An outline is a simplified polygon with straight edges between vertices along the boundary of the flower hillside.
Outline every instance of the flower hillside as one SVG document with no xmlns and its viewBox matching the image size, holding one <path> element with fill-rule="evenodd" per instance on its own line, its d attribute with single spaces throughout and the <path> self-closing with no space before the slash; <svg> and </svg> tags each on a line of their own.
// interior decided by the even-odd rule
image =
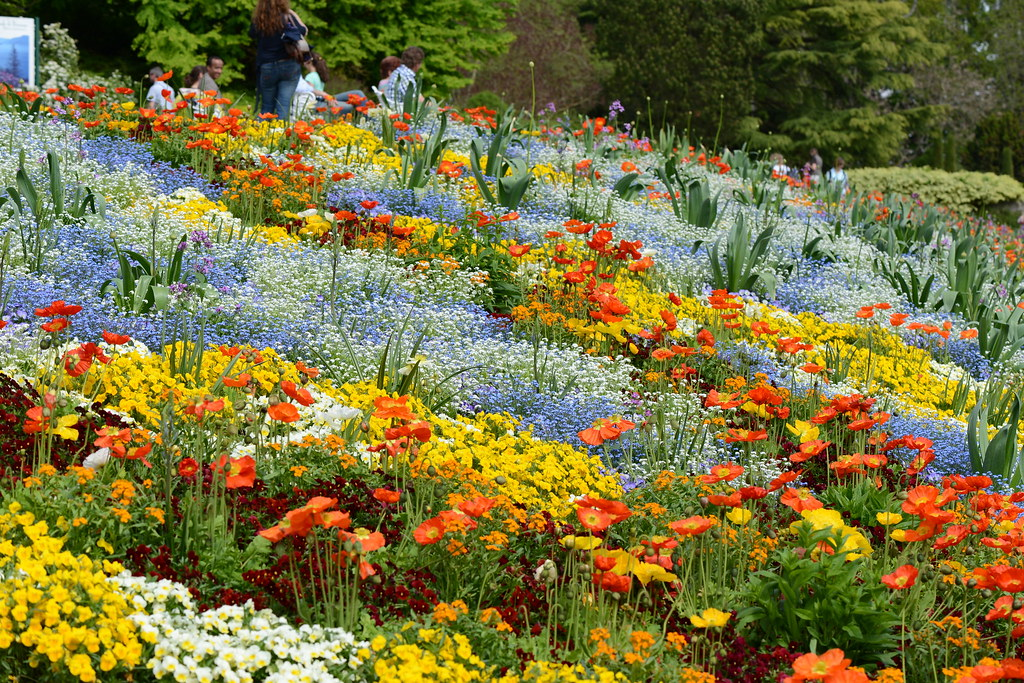
<svg viewBox="0 0 1024 683">
<path fill-rule="evenodd" d="M 357 120 L 262 121 L 223 101 L 161 113 L 135 107 L 132 92 L 75 85 L 44 94 L 37 109 L 12 114 L 25 94 L 4 91 L 2 174 L 12 198 L 0 208 L 5 234 L 0 262 L 0 579 L 0 671 L 14 680 L 253 681 L 800 681 L 969 682 L 1024 678 L 1021 541 L 1024 494 L 1024 274 L 1015 230 L 904 197 L 857 193 L 773 176 L 769 163 L 743 151 L 701 149 L 673 133 L 640 139 L 613 117 L 578 120 L 452 109 L 428 100 L 400 113 L 371 108 Z"/>
</svg>

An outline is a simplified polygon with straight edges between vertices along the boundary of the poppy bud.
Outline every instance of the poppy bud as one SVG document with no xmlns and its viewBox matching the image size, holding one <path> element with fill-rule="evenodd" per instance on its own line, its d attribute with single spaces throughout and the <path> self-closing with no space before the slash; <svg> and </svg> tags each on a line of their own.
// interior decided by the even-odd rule
<svg viewBox="0 0 1024 683">
<path fill-rule="evenodd" d="M 978 585 L 978 581 L 976 579 L 972 578 L 972 579 L 968 580 L 967 584 L 966 584 L 968 588 L 974 589 Z"/>
<path fill-rule="evenodd" d="M 233 436 L 237 436 L 239 430 L 237 426 L 232 424 L 227 427 L 226 431 L 229 435 Z"/>
<path fill-rule="evenodd" d="M 45 337 L 40 340 L 39 346 L 41 350 L 46 350 L 50 348 L 52 343 L 49 337 Z"/>
<path fill-rule="evenodd" d="M 645 553 L 647 557 L 654 557 L 656 554 L 656 550 L 652 547 L 647 547 Z"/>
<path fill-rule="evenodd" d="M 68 405 L 68 401 L 67 399 L 62 397 L 62 398 L 58 399 L 56 403 L 57 406 L 62 408 L 66 408 Z"/>
<path fill-rule="evenodd" d="M 246 402 L 240 399 L 234 402 L 233 406 L 234 410 L 239 411 L 243 410 L 246 406 Z"/>
<path fill-rule="evenodd" d="M 362 421 L 359 426 L 360 430 L 364 433 L 368 433 L 370 429 L 370 426 L 367 421 Z"/>
<path fill-rule="evenodd" d="M 954 572 L 953 568 L 946 564 L 944 564 L 939 568 L 940 573 L 947 576 L 953 574 Z"/>
<path fill-rule="evenodd" d="M 507 480 L 504 476 L 500 475 L 496 477 L 495 477 L 494 481 L 497 485 L 502 486 L 506 484 Z"/>
<path fill-rule="evenodd" d="M 427 474 L 429 477 L 433 477 L 437 476 L 437 472 L 436 468 L 432 465 L 430 465 L 427 469 Z"/>
<path fill-rule="evenodd" d="M 706 496 L 702 496 L 699 500 L 698 502 L 701 508 L 706 508 L 709 504 L 709 500 Z"/>
<path fill-rule="evenodd" d="M 268 396 L 268 406 L 275 406 L 281 403 L 279 396 L 275 393 Z"/>
<path fill-rule="evenodd" d="M 987 599 L 991 598 L 994 594 L 992 590 L 987 588 L 981 591 L 982 596 Z"/>
</svg>

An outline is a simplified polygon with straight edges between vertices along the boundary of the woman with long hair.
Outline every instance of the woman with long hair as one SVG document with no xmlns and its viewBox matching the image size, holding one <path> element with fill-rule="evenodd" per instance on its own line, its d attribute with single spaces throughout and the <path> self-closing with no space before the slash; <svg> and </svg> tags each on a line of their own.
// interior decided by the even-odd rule
<svg viewBox="0 0 1024 683">
<path fill-rule="evenodd" d="M 288 54 L 283 36 L 286 27 L 297 27 L 304 36 L 308 29 L 297 14 L 291 9 L 290 0 L 257 0 L 249 32 L 250 37 L 256 40 L 257 52 L 256 60 L 258 75 L 261 113 L 272 113 L 282 120 L 288 119 L 291 101 L 302 72 L 300 64 Z"/>
</svg>

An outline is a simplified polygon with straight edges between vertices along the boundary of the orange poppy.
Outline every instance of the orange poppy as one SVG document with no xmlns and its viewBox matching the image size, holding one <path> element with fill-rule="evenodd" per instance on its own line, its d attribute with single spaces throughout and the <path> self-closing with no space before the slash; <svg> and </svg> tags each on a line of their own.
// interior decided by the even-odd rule
<svg viewBox="0 0 1024 683">
<path fill-rule="evenodd" d="M 226 455 L 222 455 L 220 459 L 214 464 L 214 471 L 225 474 L 226 480 L 226 487 L 230 489 L 250 487 L 254 484 L 256 477 L 255 460 L 250 456 L 244 456 L 240 458 L 230 458 Z"/>
<path fill-rule="evenodd" d="M 343 539 L 351 541 L 360 547 L 360 552 L 365 553 L 381 548 L 385 545 L 385 539 L 382 533 L 378 532 L 372 532 L 364 528 L 359 528 L 352 532 L 342 531 L 340 535 Z"/>
<path fill-rule="evenodd" d="M 770 482 L 768 491 L 773 492 L 794 481 L 802 474 L 802 470 L 798 470 L 784 473 Z"/>
<path fill-rule="evenodd" d="M 707 499 L 710 504 L 722 507 L 739 507 L 742 505 L 743 499 L 738 490 L 728 495 L 721 495 L 717 494 L 713 495 L 708 495 Z"/>
<path fill-rule="evenodd" d="M 907 589 L 913 586 L 919 574 L 918 569 L 912 565 L 907 564 L 900 567 L 894 572 L 881 577 L 881 582 L 887 586 L 895 590 L 900 590 Z"/>
<path fill-rule="evenodd" d="M 705 484 L 712 484 L 724 481 L 732 481 L 744 472 L 744 468 L 736 463 L 724 463 L 713 467 L 712 466 L 710 474 L 702 475 L 699 480 Z"/>
<path fill-rule="evenodd" d="M 376 488 L 372 493 L 372 497 L 383 503 L 390 504 L 397 503 L 400 499 L 401 493 L 382 488 Z"/>
<path fill-rule="evenodd" d="M 423 522 L 413 533 L 414 539 L 421 545 L 425 545 L 437 543 L 445 534 L 445 521 L 438 517 L 434 517 Z"/>
<path fill-rule="evenodd" d="M 277 421 L 288 423 L 297 421 L 299 418 L 298 410 L 295 405 L 287 402 L 281 402 L 267 407 L 267 413 L 270 418 Z"/>
<path fill-rule="evenodd" d="M 809 489 L 805 488 L 796 489 L 787 487 L 780 498 L 780 502 L 797 512 L 802 512 L 806 510 L 816 510 L 825 506 L 813 496 Z"/>
<path fill-rule="evenodd" d="M 668 527 L 680 536 L 696 536 L 702 534 L 711 527 L 713 522 L 711 518 L 700 516 L 691 516 L 690 518 L 669 523 Z"/>
<path fill-rule="evenodd" d="M 477 518 L 481 516 L 489 510 L 495 505 L 495 500 L 481 496 L 478 496 L 473 499 L 460 502 L 457 506 L 459 510 L 471 517 Z"/>
<path fill-rule="evenodd" d="M 379 419 L 401 419 L 410 420 L 415 418 L 415 414 L 406 406 L 409 396 L 405 395 L 397 398 L 392 398 L 385 396 L 379 397 L 374 400 L 374 404 L 376 409 L 372 416 Z"/>
<path fill-rule="evenodd" d="M 224 385 L 231 388 L 241 388 L 247 386 L 252 377 L 247 373 L 241 373 L 235 378 L 224 376 L 221 381 Z"/>
<path fill-rule="evenodd" d="M 589 530 L 593 532 L 597 532 L 604 531 L 612 523 L 612 519 L 610 515 L 600 510 L 589 507 L 581 507 L 577 509 L 577 515 L 582 525 Z"/>
<path fill-rule="evenodd" d="M 731 428 L 728 431 L 728 435 L 725 439 L 726 443 L 744 442 L 744 443 L 764 440 L 768 439 L 766 430 L 750 430 Z"/>
<path fill-rule="evenodd" d="M 797 658 L 793 663 L 794 674 L 801 680 L 819 680 L 834 675 L 847 668 L 852 660 L 844 658 L 844 652 L 840 649 L 834 647 L 821 655 L 808 653 Z"/>
<path fill-rule="evenodd" d="M 280 387 L 285 394 L 301 405 L 305 406 L 309 406 L 313 404 L 314 400 L 310 393 L 307 389 L 299 387 L 293 382 L 285 380 L 280 383 Z"/>
<path fill-rule="evenodd" d="M 525 255 L 531 250 L 532 246 L 531 244 L 526 244 L 522 245 L 516 244 L 509 247 L 509 252 L 512 256 L 517 258 L 521 257 Z"/>
<path fill-rule="evenodd" d="M 629 591 L 631 587 L 631 577 L 627 575 L 620 575 L 609 572 L 602 572 L 593 574 L 593 581 L 594 585 L 611 592 L 624 593 Z"/>
<path fill-rule="evenodd" d="M 602 511 L 611 516 L 613 524 L 623 521 L 632 515 L 632 511 L 622 502 L 584 496 L 576 501 L 577 507 L 591 507 Z"/>
</svg>

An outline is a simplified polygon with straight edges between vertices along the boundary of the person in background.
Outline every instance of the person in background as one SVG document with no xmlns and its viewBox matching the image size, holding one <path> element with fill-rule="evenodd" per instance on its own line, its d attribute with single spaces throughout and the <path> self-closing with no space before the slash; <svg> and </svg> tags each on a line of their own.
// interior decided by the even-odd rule
<svg viewBox="0 0 1024 683">
<path fill-rule="evenodd" d="M 172 110 L 176 108 L 175 101 L 174 92 L 170 85 L 160 79 L 164 76 L 164 70 L 160 67 L 154 67 L 149 70 L 148 77 L 152 85 L 150 87 L 147 93 L 146 100 L 146 108 L 154 109 L 160 111 Z"/>
<path fill-rule="evenodd" d="M 773 177 L 778 178 L 782 178 L 789 175 L 789 168 L 785 163 L 785 159 L 781 153 L 776 152 L 770 156 L 770 160 L 772 163 L 772 169 Z"/>
<path fill-rule="evenodd" d="M 845 191 L 849 184 L 848 177 L 844 169 L 845 165 L 845 160 L 841 157 L 837 157 L 833 168 L 828 171 L 825 178 L 828 183 L 841 187 Z"/>
<path fill-rule="evenodd" d="M 324 91 L 324 83 L 330 76 L 324 59 L 319 53 L 311 52 L 310 59 L 303 64 L 306 74 L 298 83 L 292 105 L 292 118 L 297 119 L 306 117 L 314 107 L 316 103 L 320 100 L 333 104 L 335 100 L 333 96 Z"/>
<path fill-rule="evenodd" d="M 283 37 L 286 21 L 299 27 L 301 33 L 306 34 L 308 29 L 299 17 L 291 8 L 289 0 L 257 0 L 248 34 L 256 41 L 256 59 L 261 114 L 274 114 L 281 120 L 288 120 L 291 107 L 291 102 L 302 73 L 301 65 L 288 55 Z"/>
<path fill-rule="evenodd" d="M 385 102 L 393 108 L 401 109 L 406 92 L 411 85 L 415 84 L 417 72 L 421 69 L 426 55 L 421 47 L 411 46 L 404 50 L 401 57 L 401 64 L 390 75 L 383 94 Z"/>
<path fill-rule="evenodd" d="M 197 86 L 206 71 L 206 67 L 200 65 L 193 68 L 183 79 L 184 87 L 180 89 L 180 93 L 189 103 L 194 115 L 205 113 L 203 107 L 198 101 L 204 97 L 202 92 Z"/>
<path fill-rule="evenodd" d="M 212 55 L 207 58 L 205 68 L 202 77 L 195 87 L 204 94 L 208 91 L 217 91 L 212 97 L 217 98 L 222 98 L 221 91 L 217 81 L 222 73 L 224 66 L 224 62 L 222 58 Z"/>
<path fill-rule="evenodd" d="M 380 68 L 381 79 L 378 84 L 377 88 L 380 93 L 384 92 L 390 77 L 393 72 L 401 65 L 401 61 L 399 57 L 390 55 L 381 60 Z"/>
<path fill-rule="evenodd" d="M 817 184 L 821 180 L 823 172 L 823 161 L 816 147 L 809 150 L 809 158 L 807 163 L 809 179 L 812 184 Z"/>
</svg>

